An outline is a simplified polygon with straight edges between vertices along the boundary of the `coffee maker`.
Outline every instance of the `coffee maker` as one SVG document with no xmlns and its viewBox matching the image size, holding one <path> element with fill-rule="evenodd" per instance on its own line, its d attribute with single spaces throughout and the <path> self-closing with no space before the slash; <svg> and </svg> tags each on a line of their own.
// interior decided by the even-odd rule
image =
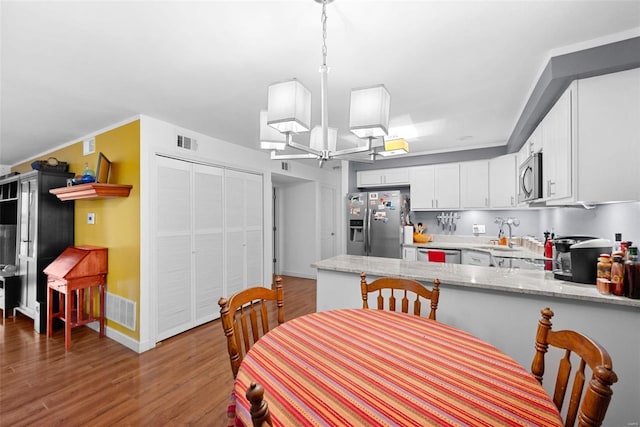
<svg viewBox="0 0 640 427">
<path fill-rule="evenodd" d="M 554 262 L 553 268 L 554 278 L 556 279 L 568 281 L 573 281 L 571 262 L 571 246 L 577 243 L 588 240 L 596 239 L 596 237 L 586 236 L 562 236 L 554 239 L 554 254 L 553 258 Z"/>
</svg>

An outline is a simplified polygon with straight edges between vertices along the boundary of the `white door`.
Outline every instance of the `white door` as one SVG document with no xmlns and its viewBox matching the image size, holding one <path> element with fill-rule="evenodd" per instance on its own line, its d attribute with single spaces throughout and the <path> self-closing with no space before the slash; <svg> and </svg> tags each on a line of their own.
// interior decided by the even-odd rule
<svg viewBox="0 0 640 427">
<path fill-rule="evenodd" d="M 219 317 L 218 299 L 223 295 L 224 274 L 224 262 L 223 243 L 224 233 L 223 210 L 223 169 L 201 165 L 193 165 L 194 196 L 193 201 L 193 225 L 194 281 L 193 304 L 195 308 L 194 326 L 204 323 Z"/>
<path fill-rule="evenodd" d="M 337 222 L 335 204 L 336 202 L 335 197 L 336 191 L 334 187 L 322 186 L 320 196 L 321 212 L 320 225 L 321 259 L 326 259 L 336 255 L 336 220 Z"/>
<path fill-rule="evenodd" d="M 193 314 L 191 277 L 192 273 L 192 176 L 190 163 L 157 156 L 157 195 L 158 203 L 156 239 L 157 247 L 157 340 L 160 341 L 190 328 Z"/>
<path fill-rule="evenodd" d="M 262 195 L 262 176 L 238 171 L 225 171 L 225 191 L 226 251 L 227 260 L 226 267 L 226 295 L 230 295 L 247 287 L 267 285 L 262 283 L 263 259 L 263 238 L 262 216 L 263 212 Z"/>
</svg>

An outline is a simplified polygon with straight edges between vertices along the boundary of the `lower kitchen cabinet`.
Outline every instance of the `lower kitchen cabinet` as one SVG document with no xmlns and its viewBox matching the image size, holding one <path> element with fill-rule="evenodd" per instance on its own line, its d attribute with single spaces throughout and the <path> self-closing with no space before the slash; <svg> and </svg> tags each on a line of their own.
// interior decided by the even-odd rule
<svg viewBox="0 0 640 427">
<path fill-rule="evenodd" d="M 412 261 L 416 261 L 417 259 L 417 248 L 415 247 L 403 247 L 402 256 L 403 260 Z"/>
</svg>

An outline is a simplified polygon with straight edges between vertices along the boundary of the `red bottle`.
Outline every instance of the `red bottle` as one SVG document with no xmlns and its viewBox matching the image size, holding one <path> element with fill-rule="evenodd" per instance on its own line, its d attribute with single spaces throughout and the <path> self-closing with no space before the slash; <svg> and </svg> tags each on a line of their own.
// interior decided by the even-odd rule
<svg viewBox="0 0 640 427">
<path fill-rule="evenodd" d="M 544 254 L 545 258 L 547 258 L 552 259 L 553 255 L 553 242 L 551 238 L 549 238 L 549 233 L 545 231 L 545 237 Z M 550 271 L 554 268 L 552 266 L 553 262 L 554 261 L 545 261 L 545 270 Z"/>
</svg>

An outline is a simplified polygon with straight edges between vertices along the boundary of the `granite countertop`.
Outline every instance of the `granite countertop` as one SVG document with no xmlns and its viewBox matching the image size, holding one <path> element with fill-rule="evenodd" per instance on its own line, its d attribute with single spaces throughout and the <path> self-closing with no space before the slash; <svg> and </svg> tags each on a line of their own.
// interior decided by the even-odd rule
<svg viewBox="0 0 640 427">
<path fill-rule="evenodd" d="M 348 255 L 339 255 L 335 257 L 315 262 L 311 266 L 318 269 L 357 274 L 364 272 L 368 275 L 402 277 L 428 282 L 438 278 L 443 284 L 525 294 L 547 296 L 627 306 L 640 308 L 640 300 L 632 299 L 610 295 L 603 295 L 598 292 L 595 285 L 581 284 L 556 280 L 550 272 L 494 267 L 485 267 L 445 263 L 428 263 L 417 261 L 408 261 L 399 259 Z"/>
</svg>

